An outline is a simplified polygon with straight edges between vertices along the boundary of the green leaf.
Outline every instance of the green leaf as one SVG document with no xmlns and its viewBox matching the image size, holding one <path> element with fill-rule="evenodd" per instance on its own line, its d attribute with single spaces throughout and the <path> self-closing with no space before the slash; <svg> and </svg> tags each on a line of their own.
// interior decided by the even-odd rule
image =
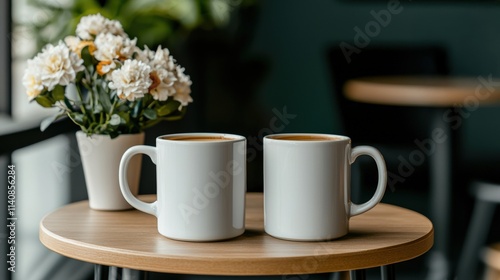
<svg viewBox="0 0 500 280">
<path fill-rule="evenodd" d="M 94 109 L 92 113 L 94 114 L 98 114 L 102 112 L 103 112 L 103 106 L 99 105 L 101 104 L 96 104 L 94 107 Z"/>
<path fill-rule="evenodd" d="M 77 83 L 84 77 L 85 73 L 84 71 L 81 71 L 77 73 L 76 76 L 75 80 Z"/>
<path fill-rule="evenodd" d="M 98 87 L 98 98 L 105 112 L 109 112 L 111 111 L 112 103 L 111 103 L 109 94 L 103 89 L 100 87 Z"/>
<path fill-rule="evenodd" d="M 172 116 L 164 117 L 163 120 L 168 121 L 175 121 L 179 120 L 183 118 L 183 115 L 176 115 Z"/>
<path fill-rule="evenodd" d="M 36 102 L 43 107 L 47 108 L 51 108 L 55 102 L 51 99 L 48 97 L 44 95 L 40 95 L 35 98 L 35 100 Z"/>
<path fill-rule="evenodd" d="M 85 67 L 93 66 L 93 59 L 91 54 L 90 53 L 88 45 L 81 50 L 81 58 L 83 59 Z"/>
<path fill-rule="evenodd" d="M 65 97 L 64 100 L 65 105 L 68 109 L 72 110 L 73 109 L 73 105 L 70 103 L 69 99 Z"/>
<path fill-rule="evenodd" d="M 133 108 L 132 112 L 131 113 L 132 118 L 136 118 L 138 117 L 142 107 L 142 100 L 139 100 L 135 105 Z"/>
<path fill-rule="evenodd" d="M 157 114 L 155 110 L 148 108 L 146 108 L 143 112 L 144 116 L 147 118 L 151 120 L 155 120 L 157 118 Z"/>
<path fill-rule="evenodd" d="M 52 96 L 54 100 L 55 101 L 59 101 L 64 100 L 65 96 L 65 87 L 60 85 L 57 85 L 52 92 Z"/>
<path fill-rule="evenodd" d="M 46 130 L 54 121 L 65 115 L 66 114 L 57 114 L 48 117 L 42 120 L 41 124 L 40 125 L 40 129 L 42 132 Z"/>
<path fill-rule="evenodd" d="M 116 13 L 112 15 L 114 16 L 119 15 L 122 7 L 125 3 L 126 5 L 126 1 L 120 0 L 109 0 L 105 1 L 105 7 L 106 7 L 108 11 L 112 11 Z"/>
<path fill-rule="evenodd" d="M 72 120 L 77 124 L 81 126 L 85 126 L 85 118 L 84 114 L 78 113 L 70 113 L 69 115 Z"/>
<path fill-rule="evenodd" d="M 130 119 L 130 117 L 128 113 L 126 112 L 118 112 L 118 114 L 120 117 L 123 123 L 129 123 Z"/>
<path fill-rule="evenodd" d="M 182 107 L 182 109 L 181 110 L 176 112 L 176 113 L 166 117 L 162 118 L 163 120 L 170 121 L 174 121 L 179 120 L 183 118 L 187 111 L 187 107 Z"/>
<path fill-rule="evenodd" d="M 168 115 L 176 111 L 178 111 L 178 108 L 180 104 L 178 101 L 171 101 L 173 102 L 168 102 L 168 103 L 156 109 L 158 116 L 163 117 Z"/>
<path fill-rule="evenodd" d="M 128 112 L 130 109 L 127 105 L 123 104 L 121 104 L 116 110 L 116 111 L 121 112 Z"/>
<path fill-rule="evenodd" d="M 119 136 L 119 133 L 117 131 L 113 130 L 111 130 L 110 132 L 109 130 L 109 135 L 111 139 L 113 139 Z"/>
<path fill-rule="evenodd" d="M 86 11 L 86 14 L 90 14 L 91 13 L 87 11 L 90 10 L 101 8 L 99 2 L 95 0 L 76 0 L 74 5 L 76 5 L 74 6 L 80 9 L 78 10 Z"/>
</svg>

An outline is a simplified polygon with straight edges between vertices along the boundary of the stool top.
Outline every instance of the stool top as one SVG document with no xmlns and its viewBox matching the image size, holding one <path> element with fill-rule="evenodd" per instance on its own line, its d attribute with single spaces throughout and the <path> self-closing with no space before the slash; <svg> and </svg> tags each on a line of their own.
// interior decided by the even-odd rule
<svg viewBox="0 0 500 280">
<path fill-rule="evenodd" d="M 482 255 L 483 255 L 483 259 L 486 264 L 491 267 L 498 271 L 500 271 L 500 243 L 496 243 L 489 246 L 485 248 Z"/>
</svg>

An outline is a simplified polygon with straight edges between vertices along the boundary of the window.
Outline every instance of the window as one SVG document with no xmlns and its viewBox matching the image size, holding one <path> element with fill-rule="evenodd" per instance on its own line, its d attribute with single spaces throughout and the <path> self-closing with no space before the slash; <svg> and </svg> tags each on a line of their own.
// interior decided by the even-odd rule
<svg viewBox="0 0 500 280">
<path fill-rule="evenodd" d="M 62 130 L 60 135 L 41 141 L 43 134 L 34 129 L 33 137 L 29 137 L 30 146 L 0 154 L 0 188 L 5 191 L 7 164 L 14 164 L 16 174 L 16 203 L 15 208 L 17 216 L 15 234 L 15 273 L 8 272 L 6 265 L 6 256 L 10 249 L 6 237 L 10 233 L 4 226 L 0 236 L 2 241 L 0 259 L 1 264 L 0 279 L 28 280 L 57 279 L 86 279 L 92 271 L 92 265 L 79 262 L 66 258 L 45 248 L 38 239 L 39 222 L 45 214 L 64 204 L 85 198 L 83 179 L 80 174 L 81 166 L 69 157 L 78 153 L 73 144 L 73 138 Z M 27 59 L 31 58 L 36 51 L 35 41 L 26 28 L 17 24 L 23 21 L 34 20 L 44 13 L 27 8 L 27 0 L 0 1 L 0 34 L 9 34 L 9 40 L 0 40 L 0 65 L 4 70 L 0 76 L 0 138 L 8 134 L 11 127 L 36 127 L 40 120 L 51 112 L 34 103 L 29 103 L 22 84 L 22 78 Z M 5 221 L 6 215 L 7 192 L 3 191 L 0 195 L 0 218 Z M 80 182 L 75 184 L 70 182 Z"/>
</svg>

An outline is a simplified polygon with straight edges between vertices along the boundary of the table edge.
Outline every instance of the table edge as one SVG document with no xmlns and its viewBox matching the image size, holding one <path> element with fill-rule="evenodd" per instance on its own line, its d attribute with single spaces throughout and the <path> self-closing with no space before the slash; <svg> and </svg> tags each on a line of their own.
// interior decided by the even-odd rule
<svg viewBox="0 0 500 280">
<path fill-rule="evenodd" d="M 498 104 L 500 100 L 500 94 L 492 94 L 492 90 L 488 89 L 488 97 L 478 96 L 477 89 L 471 95 L 471 88 L 454 88 L 452 94 L 448 93 L 450 90 L 445 87 L 424 85 L 411 85 L 389 84 L 379 83 L 372 81 L 378 78 L 414 78 L 420 76 L 373 76 L 371 77 L 362 77 L 349 80 L 345 83 L 343 90 L 345 97 L 350 100 L 365 103 L 384 105 L 407 106 L 444 107 L 452 107 L 462 105 L 472 97 L 477 102 L 484 104 Z M 500 91 L 497 86 L 493 92 Z M 481 85 L 479 80 L 477 86 Z M 371 92 L 366 95 L 365 92 Z M 401 91 L 405 91 L 404 95 Z M 425 76 L 419 78 L 426 78 Z"/>
<path fill-rule="evenodd" d="M 232 258 L 219 258 L 215 259 L 205 258 L 188 258 L 165 256 L 160 257 L 147 253 L 138 254 L 133 251 L 115 248 L 111 249 L 97 245 L 92 245 L 55 235 L 43 226 L 44 217 L 40 222 L 39 237 L 42 244 L 51 250 L 67 257 L 91 263 L 164 273 L 234 276 L 246 276 L 283 275 L 323 273 L 368 268 L 402 262 L 421 256 L 432 248 L 434 240 L 434 227 L 428 218 L 415 211 L 394 205 L 381 203 L 381 205 L 389 205 L 413 212 L 426 218 L 430 223 L 431 229 L 427 234 L 411 242 L 382 249 L 375 249 L 358 253 L 352 253 L 337 255 L 297 257 L 280 257 L 260 258 L 256 260 L 248 261 L 248 259 L 236 260 Z M 95 250 L 92 254 L 81 253 L 78 257 L 70 253 L 76 251 L 82 251 L 82 248 Z M 366 261 L 366 259 L 375 259 L 380 256 L 381 250 L 386 255 L 383 262 L 377 261 Z M 405 246 L 405 256 L 401 257 L 400 246 Z M 397 256 L 389 253 L 392 251 L 398 251 Z M 293 262 L 305 265 L 289 265 Z M 221 264 L 226 261 L 233 265 Z M 364 254 L 360 262 L 359 254 Z M 312 264 L 315 269 L 310 269 Z M 76 203 L 86 203 L 82 201 Z M 276 271 L 277 266 L 280 270 Z"/>
</svg>

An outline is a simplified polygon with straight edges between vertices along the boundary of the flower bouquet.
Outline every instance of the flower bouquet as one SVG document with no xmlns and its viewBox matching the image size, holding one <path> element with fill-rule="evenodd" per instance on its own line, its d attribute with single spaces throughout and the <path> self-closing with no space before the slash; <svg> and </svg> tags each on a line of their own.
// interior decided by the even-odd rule
<svg viewBox="0 0 500 280">
<path fill-rule="evenodd" d="M 192 100 L 190 93 L 191 79 L 184 72 L 184 68 L 178 65 L 167 49 L 160 46 L 154 51 L 145 46 L 143 50 L 136 46 L 137 39 L 130 39 L 119 22 L 105 18 L 99 14 L 82 17 L 76 28 L 76 36 L 69 36 L 55 45 L 48 44 L 33 58 L 28 60 L 23 82 L 31 101 L 35 101 L 43 107 L 58 108 L 58 113 L 42 121 L 41 126 L 42 131 L 59 118 L 67 116 L 82 129 L 76 133 L 84 172 L 90 208 L 101 210 L 119 210 L 131 208 L 120 192 L 118 180 L 118 167 L 123 153 L 130 147 L 144 143 L 144 130 L 162 121 L 181 119 L 186 112 L 186 107 Z M 141 157 L 137 157 L 132 160 L 128 174 L 132 193 L 138 194 Z"/>
<path fill-rule="evenodd" d="M 41 130 L 45 130 L 51 123 L 66 115 L 88 135 L 109 135 L 112 139 L 123 134 L 139 133 L 161 121 L 176 120 L 182 118 L 189 103 L 193 101 L 190 95 L 191 79 L 184 72 L 184 68 L 177 64 L 167 48 L 158 47 L 155 52 L 146 46 L 142 49 L 136 46 L 137 39 L 130 39 L 124 31 L 120 22 L 105 18 L 99 14 L 82 17 L 76 28 L 76 36 L 69 36 L 55 45 L 49 44 L 44 47 L 41 52 L 27 62 L 27 66 L 23 79 L 23 83 L 31 100 L 46 108 L 55 107 L 60 109 L 58 113 L 42 121 Z"/>
</svg>

